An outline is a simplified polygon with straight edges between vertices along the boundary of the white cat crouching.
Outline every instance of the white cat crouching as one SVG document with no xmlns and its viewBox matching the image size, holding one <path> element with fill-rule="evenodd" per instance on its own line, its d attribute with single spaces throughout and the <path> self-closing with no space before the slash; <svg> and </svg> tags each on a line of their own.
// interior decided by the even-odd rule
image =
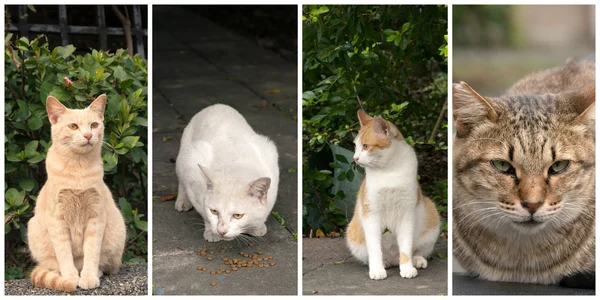
<svg viewBox="0 0 600 300">
<path fill-rule="evenodd" d="M 187 211 L 193 207 L 203 218 L 205 227 L 204 238 L 209 241 L 232 240 L 244 233 L 256 236 L 263 236 L 267 231 L 265 223 L 276 201 L 279 179 L 278 155 L 276 145 L 266 137 L 258 134 L 252 129 L 243 116 L 230 106 L 217 104 L 205 108 L 194 116 L 184 130 L 176 163 L 176 171 L 179 182 L 178 195 L 175 205 L 177 211 Z"/>
</svg>

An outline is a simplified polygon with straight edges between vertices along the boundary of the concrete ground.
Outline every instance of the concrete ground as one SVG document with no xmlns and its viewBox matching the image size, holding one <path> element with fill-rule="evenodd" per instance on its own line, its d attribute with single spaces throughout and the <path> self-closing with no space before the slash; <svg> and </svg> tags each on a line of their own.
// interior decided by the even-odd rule
<svg viewBox="0 0 600 300">
<path fill-rule="evenodd" d="M 153 295 L 184 295 L 251 295 L 255 294 L 276 295 L 297 295 L 297 264 L 298 242 L 292 234 L 297 232 L 297 75 L 296 62 L 287 61 L 277 54 L 259 47 L 252 41 L 224 29 L 200 16 L 182 8 L 166 6 L 154 6 L 153 14 L 153 193 L 155 197 L 176 195 L 177 179 L 175 172 L 175 162 L 183 129 L 192 116 L 205 107 L 217 103 L 227 104 L 237 109 L 257 132 L 266 135 L 274 141 L 279 151 L 280 178 L 278 199 L 273 210 L 279 213 L 285 221 L 286 227 L 282 227 L 274 216 L 267 221 L 268 233 L 261 238 L 255 238 L 255 247 L 249 247 L 247 243 L 229 242 L 207 243 L 200 228 L 201 218 L 195 211 L 180 213 L 174 209 L 174 201 L 153 200 Z M 241 258 L 238 252 L 255 253 L 262 250 L 263 256 L 272 256 L 276 264 L 267 268 L 252 267 L 210 276 L 209 271 L 225 267 L 223 258 Z M 206 247 L 215 254 L 200 256 L 195 253 Z M 208 271 L 200 271 L 197 267 L 206 267 Z"/>
<path fill-rule="evenodd" d="M 370 280 L 368 273 L 368 267 L 354 259 L 346 246 L 344 239 L 340 238 L 329 239 L 303 238 L 302 262 L 303 270 L 302 295 L 447 295 L 447 276 L 448 272 L 447 245 L 447 240 L 439 240 L 434 249 L 433 257 L 429 260 L 427 269 L 420 270 L 417 277 L 410 279 L 401 278 L 397 267 L 387 269 L 388 277 L 384 280 Z"/>
<path fill-rule="evenodd" d="M 452 295 L 595 295 L 595 290 L 591 289 L 587 289 L 567 288 L 558 286 L 554 286 L 531 284 L 500 282 L 492 282 L 478 279 L 457 274 L 453 274 Z"/>
<path fill-rule="evenodd" d="M 141 264 L 135 264 L 125 265 L 121 267 L 118 273 L 107 276 L 103 276 L 100 280 L 100 287 L 87 290 L 79 289 L 72 293 L 66 293 L 43 288 L 33 287 L 30 279 L 25 279 L 5 281 L 4 286 L 5 295 L 148 295 L 148 267 L 146 263 Z"/>
</svg>

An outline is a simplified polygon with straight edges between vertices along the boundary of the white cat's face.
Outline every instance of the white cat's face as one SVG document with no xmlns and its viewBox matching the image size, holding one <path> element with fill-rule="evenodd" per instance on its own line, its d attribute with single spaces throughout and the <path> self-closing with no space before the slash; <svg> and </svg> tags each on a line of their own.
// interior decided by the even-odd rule
<svg viewBox="0 0 600 300">
<path fill-rule="evenodd" d="M 209 226 L 213 233 L 225 240 L 231 240 L 243 233 L 247 232 L 252 228 L 263 222 L 264 213 L 267 194 L 271 179 L 263 177 L 249 183 L 239 183 L 217 177 L 210 181 L 208 190 L 205 194 L 204 205 L 206 219 L 205 226 Z"/>
<path fill-rule="evenodd" d="M 52 128 L 52 139 L 54 144 L 62 148 L 68 149 L 73 152 L 81 154 L 90 152 L 93 149 L 102 145 L 104 131 L 103 116 L 106 103 L 106 95 L 101 95 L 88 107 L 84 109 L 69 109 L 62 105 L 58 100 L 51 96 L 47 97 L 47 109 Z"/>
</svg>

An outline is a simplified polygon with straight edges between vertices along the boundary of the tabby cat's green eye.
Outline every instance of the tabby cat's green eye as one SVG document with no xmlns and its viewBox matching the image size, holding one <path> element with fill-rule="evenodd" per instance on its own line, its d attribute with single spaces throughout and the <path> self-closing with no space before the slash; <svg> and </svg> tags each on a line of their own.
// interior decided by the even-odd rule
<svg viewBox="0 0 600 300">
<path fill-rule="evenodd" d="M 514 170 L 511 164 L 506 161 L 502 160 L 492 160 L 491 162 L 492 166 L 498 170 L 499 171 L 505 173 L 512 173 L 513 169 Z"/>
<path fill-rule="evenodd" d="M 552 164 L 548 171 L 550 175 L 558 174 L 563 172 L 567 170 L 570 164 L 570 161 L 568 160 L 560 160 L 562 161 L 557 161 Z"/>
</svg>

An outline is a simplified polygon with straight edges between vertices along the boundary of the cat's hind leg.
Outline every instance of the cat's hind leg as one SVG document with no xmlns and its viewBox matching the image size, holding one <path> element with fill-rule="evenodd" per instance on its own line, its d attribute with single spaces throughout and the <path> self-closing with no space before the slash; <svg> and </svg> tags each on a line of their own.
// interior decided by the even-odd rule
<svg viewBox="0 0 600 300">
<path fill-rule="evenodd" d="M 180 212 L 187 211 L 191 210 L 193 207 L 186 189 L 183 183 L 179 181 L 178 190 L 178 194 L 177 199 L 175 203 L 175 209 Z"/>
</svg>

